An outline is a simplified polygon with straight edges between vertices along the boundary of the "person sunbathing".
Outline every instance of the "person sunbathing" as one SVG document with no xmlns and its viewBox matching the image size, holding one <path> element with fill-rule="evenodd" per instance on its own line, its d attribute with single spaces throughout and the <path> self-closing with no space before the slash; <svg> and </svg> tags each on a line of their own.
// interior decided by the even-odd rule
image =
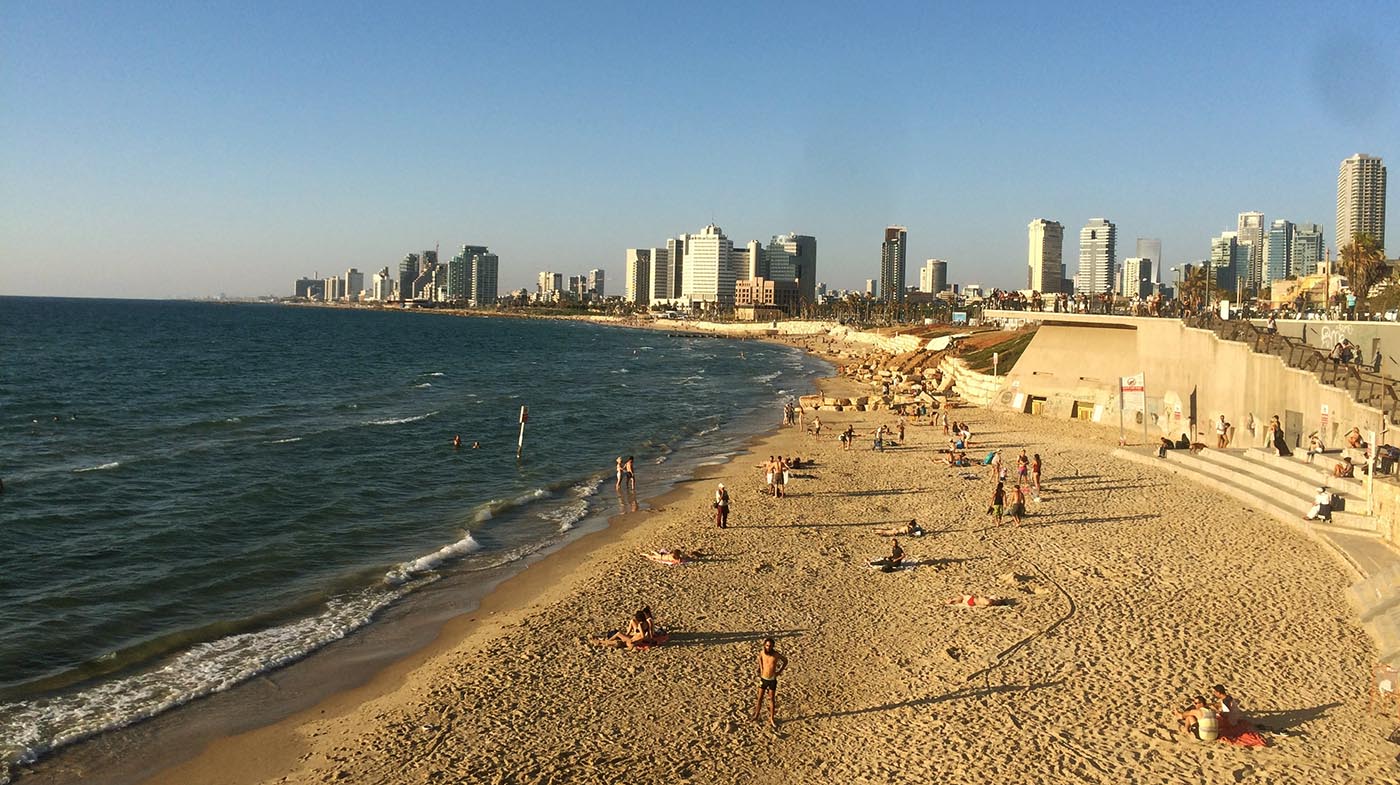
<svg viewBox="0 0 1400 785">
<path fill-rule="evenodd" d="M 614 631 L 611 635 L 605 638 L 595 638 L 590 642 L 603 647 L 632 649 L 639 645 L 643 645 L 652 642 L 654 629 L 649 612 L 649 608 L 645 608 L 636 612 L 625 630 Z"/>
<path fill-rule="evenodd" d="M 920 527 L 915 519 L 911 519 L 908 523 L 895 527 L 878 528 L 874 530 L 875 535 L 895 537 L 899 536 L 914 537 L 919 537 L 924 535 L 924 530 Z"/>
<path fill-rule="evenodd" d="M 669 565 L 680 565 L 698 559 L 701 555 L 699 551 L 688 551 L 678 548 L 672 548 L 643 552 L 642 555 L 650 560 Z"/>
<path fill-rule="evenodd" d="M 1355 468 L 1351 458 L 1348 456 L 1343 458 L 1341 462 L 1334 465 L 1333 473 L 1335 477 L 1342 478 L 1350 478 L 1355 476 Z"/>
<path fill-rule="evenodd" d="M 968 594 L 962 594 L 952 598 L 945 604 L 959 606 L 976 607 L 1006 606 L 1011 604 L 1010 600 L 1003 598 L 990 597 Z"/>
</svg>

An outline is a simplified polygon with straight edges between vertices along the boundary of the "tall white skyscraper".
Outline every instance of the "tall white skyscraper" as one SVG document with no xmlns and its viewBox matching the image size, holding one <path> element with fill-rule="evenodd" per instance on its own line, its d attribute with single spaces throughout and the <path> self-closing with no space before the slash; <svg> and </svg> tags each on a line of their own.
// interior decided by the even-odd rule
<svg viewBox="0 0 1400 785">
<path fill-rule="evenodd" d="M 649 306 L 650 298 L 651 249 L 626 249 L 624 262 L 625 270 L 625 299 L 630 302 Z"/>
<path fill-rule="evenodd" d="M 605 270 L 595 268 L 589 271 L 587 279 L 587 289 L 590 294 L 598 300 L 605 299 Z"/>
<path fill-rule="evenodd" d="M 1140 238 L 1136 242 L 1136 257 L 1141 258 L 1146 258 L 1151 261 L 1152 267 L 1153 283 L 1161 283 L 1161 240 L 1157 238 Z"/>
<path fill-rule="evenodd" d="M 1236 237 L 1237 245 L 1249 244 L 1248 261 L 1244 269 L 1238 269 L 1234 271 L 1237 278 L 1244 277 L 1246 289 L 1256 289 L 1264 283 L 1264 238 L 1267 231 L 1263 212 L 1243 212 L 1238 215 Z"/>
<path fill-rule="evenodd" d="M 1357 154 L 1341 162 L 1337 183 L 1337 199 L 1335 237 L 1338 250 L 1352 243 L 1357 234 L 1367 234 L 1374 238 L 1381 249 L 1385 247 L 1386 188 L 1386 169 L 1381 158 L 1362 154 Z"/>
<path fill-rule="evenodd" d="M 1059 222 L 1038 218 L 1029 223 L 1028 288 L 1038 292 L 1056 294 L 1062 291 L 1063 247 L 1063 227 Z"/>
<path fill-rule="evenodd" d="M 651 304 L 668 302 L 674 299 L 674 290 L 671 281 L 671 267 L 668 249 L 658 247 L 650 250 L 651 263 L 649 269 L 650 287 L 646 303 Z"/>
<path fill-rule="evenodd" d="M 920 292 L 936 294 L 947 288 L 947 261 L 938 259 L 928 259 L 925 264 L 920 270 Z"/>
<path fill-rule="evenodd" d="M 1093 218 L 1080 232 L 1080 244 L 1079 265 L 1075 286 L 1077 292 L 1093 294 L 1111 292 L 1116 263 L 1116 226 L 1105 218 Z"/>
<path fill-rule="evenodd" d="M 364 275 L 356 268 L 351 267 L 347 272 L 345 277 L 346 285 L 346 295 L 351 301 L 355 301 L 359 300 L 364 290 Z"/>
<path fill-rule="evenodd" d="M 1152 285 L 1152 264 L 1150 259 L 1146 257 L 1130 257 L 1122 261 L 1117 293 L 1124 297 L 1145 297 L 1151 293 Z"/>
<path fill-rule="evenodd" d="M 537 285 L 540 294 L 547 295 L 552 292 L 561 291 L 564 287 L 563 274 L 549 271 L 544 271 L 539 273 Z"/>
<path fill-rule="evenodd" d="M 734 250 L 732 243 L 717 225 L 711 223 L 698 233 L 684 236 L 681 297 L 693 302 L 714 303 L 724 306 L 732 306 L 735 290 Z"/>
<path fill-rule="evenodd" d="M 789 233 L 773 237 L 769 247 L 780 246 L 787 254 L 792 277 L 798 284 L 800 302 L 816 303 L 816 289 L 816 239 L 812 236 Z"/>
<path fill-rule="evenodd" d="M 494 306 L 498 298 L 499 257 L 482 247 L 479 252 L 474 254 L 471 272 L 471 289 L 470 304 L 475 307 Z"/>
</svg>

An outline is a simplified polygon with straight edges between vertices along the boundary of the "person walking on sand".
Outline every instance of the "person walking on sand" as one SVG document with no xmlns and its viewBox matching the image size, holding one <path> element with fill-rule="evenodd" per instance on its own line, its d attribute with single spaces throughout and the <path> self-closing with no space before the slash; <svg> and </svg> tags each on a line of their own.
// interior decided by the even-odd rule
<svg viewBox="0 0 1400 785">
<path fill-rule="evenodd" d="M 813 423 L 813 432 L 814 436 L 819 437 L 822 429 L 822 422 L 819 415 L 815 415 Z"/>
<path fill-rule="evenodd" d="M 1014 526 L 1020 526 L 1025 513 L 1025 496 L 1024 491 L 1021 485 L 1018 483 L 1013 486 L 1012 497 L 1012 501 L 1009 508 L 1009 514 L 1012 519 Z"/>
<path fill-rule="evenodd" d="M 787 657 L 776 650 L 774 638 L 764 638 L 761 650 L 757 658 L 759 685 L 757 702 L 753 718 L 755 722 L 760 721 L 761 717 L 765 692 L 769 697 L 769 715 L 771 727 L 776 727 L 776 699 L 777 679 L 785 670 L 788 664 Z"/>
<path fill-rule="evenodd" d="M 1041 491 L 1042 461 L 1040 454 L 1034 454 L 1030 466 L 1032 486 L 1034 490 L 1033 499 L 1038 502 L 1040 501 Z"/>
<path fill-rule="evenodd" d="M 729 495 L 723 483 L 719 483 L 715 495 L 715 499 L 713 505 L 715 512 L 717 527 L 723 529 L 727 528 L 727 521 L 729 510 Z"/>
<path fill-rule="evenodd" d="M 906 423 L 905 418 L 901 417 L 898 424 L 898 442 L 902 445 L 905 440 L 905 435 Z"/>
<path fill-rule="evenodd" d="M 999 480 L 995 487 L 987 512 L 994 517 L 997 525 L 1002 524 L 1003 509 L 1005 498 L 1005 493 L 1004 484 Z"/>
</svg>

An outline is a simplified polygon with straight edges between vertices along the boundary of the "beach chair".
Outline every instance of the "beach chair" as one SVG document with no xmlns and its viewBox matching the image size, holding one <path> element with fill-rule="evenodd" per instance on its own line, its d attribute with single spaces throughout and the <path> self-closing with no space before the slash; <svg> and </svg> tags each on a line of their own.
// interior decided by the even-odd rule
<svg viewBox="0 0 1400 785">
<path fill-rule="evenodd" d="M 1374 711 L 1378 706 L 1385 714 L 1385 704 L 1389 702 L 1396 705 L 1397 713 L 1397 719 L 1400 719 L 1400 677 L 1400 670 L 1388 663 L 1381 663 L 1374 667 L 1368 711 Z"/>
</svg>

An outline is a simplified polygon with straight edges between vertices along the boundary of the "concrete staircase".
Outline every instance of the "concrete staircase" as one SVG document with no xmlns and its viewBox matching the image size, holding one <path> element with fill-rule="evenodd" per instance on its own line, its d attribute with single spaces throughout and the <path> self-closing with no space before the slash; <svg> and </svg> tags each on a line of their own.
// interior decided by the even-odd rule
<svg viewBox="0 0 1400 785">
<path fill-rule="evenodd" d="M 1115 450 L 1117 457 L 1174 472 L 1238 499 L 1281 520 L 1331 550 L 1352 576 L 1354 583 L 1345 591 L 1370 636 L 1376 641 L 1382 661 L 1400 661 L 1400 555 L 1384 541 L 1376 519 L 1365 513 L 1366 499 L 1364 479 L 1332 478 L 1331 469 L 1338 459 L 1332 454 L 1317 457 L 1311 465 L 1301 455 L 1284 458 L 1259 449 L 1205 449 L 1195 455 L 1187 450 L 1168 450 L 1165 459 L 1157 458 L 1155 449 L 1138 447 Z M 1302 520 L 1321 484 L 1343 499 L 1345 510 L 1334 511 L 1332 524 Z"/>
</svg>

